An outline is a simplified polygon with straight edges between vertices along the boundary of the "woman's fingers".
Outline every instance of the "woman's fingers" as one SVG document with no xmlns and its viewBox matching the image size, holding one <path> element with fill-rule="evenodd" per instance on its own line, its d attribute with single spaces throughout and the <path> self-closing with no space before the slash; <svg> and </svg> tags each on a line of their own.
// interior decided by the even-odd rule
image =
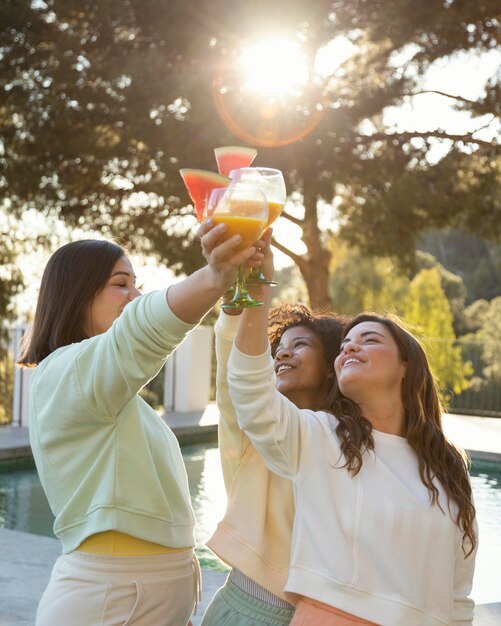
<svg viewBox="0 0 501 626">
<path fill-rule="evenodd" d="M 227 228 L 225 224 L 216 224 L 211 218 L 201 224 L 197 233 L 201 241 L 203 254 L 212 270 L 231 284 L 234 280 L 237 265 L 260 266 L 263 262 L 264 255 L 269 244 L 267 240 L 268 236 L 258 241 L 254 245 L 241 250 L 242 240 L 241 235 L 235 235 L 227 239 Z"/>
</svg>

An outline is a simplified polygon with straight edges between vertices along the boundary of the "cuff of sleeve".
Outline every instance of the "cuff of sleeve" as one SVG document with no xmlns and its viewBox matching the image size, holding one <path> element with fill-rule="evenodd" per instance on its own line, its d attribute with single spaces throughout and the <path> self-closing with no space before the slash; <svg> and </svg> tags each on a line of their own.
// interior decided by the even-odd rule
<svg viewBox="0 0 501 626">
<path fill-rule="evenodd" d="M 197 326 L 199 324 L 189 324 L 179 319 L 171 310 L 167 302 L 167 289 L 152 292 L 143 296 L 148 299 L 147 305 L 149 309 L 152 318 L 159 327 L 169 328 L 170 333 L 175 334 L 185 334 Z"/>
<path fill-rule="evenodd" d="M 240 321 L 240 315 L 228 315 L 221 311 L 215 325 L 215 332 L 221 336 L 233 339 L 238 329 Z"/>
<path fill-rule="evenodd" d="M 238 371 L 250 371 L 254 372 L 269 369 L 271 377 L 273 371 L 273 363 L 271 355 L 271 348 L 268 344 L 267 350 L 262 355 L 248 355 L 240 351 L 234 342 L 230 356 L 228 367 L 229 370 Z"/>
</svg>

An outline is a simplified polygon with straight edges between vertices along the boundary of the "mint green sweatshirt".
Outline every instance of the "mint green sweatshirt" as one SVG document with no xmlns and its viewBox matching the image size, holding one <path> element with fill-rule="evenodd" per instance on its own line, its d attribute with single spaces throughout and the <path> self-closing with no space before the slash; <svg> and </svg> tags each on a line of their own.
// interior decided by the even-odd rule
<svg viewBox="0 0 501 626">
<path fill-rule="evenodd" d="M 176 437 L 162 419 L 138 394 L 141 388 L 156 375 L 169 355 L 194 326 L 180 320 L 169 310 L 164 289 L 132 300 L 107 332 L 81 342 L 60 348 L 43 360 L 34 371 L 30 391 L 30 440 L 39 476 L 55 518 L 54 532 L 62 540 L 63 554 L 75 550 L 89 535 L 108 530 L 115 530 L 173 548 L 194 546 L 194 516 L 191 506 L 186 472 Z"/>
</svg>

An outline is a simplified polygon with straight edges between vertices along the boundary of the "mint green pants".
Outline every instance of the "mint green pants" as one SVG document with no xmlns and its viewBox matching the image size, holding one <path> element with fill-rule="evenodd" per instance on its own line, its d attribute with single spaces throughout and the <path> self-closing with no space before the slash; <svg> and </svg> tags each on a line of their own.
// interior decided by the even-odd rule
<svg viewBox="0 0 501 626">
<path fill-rule="evenodd" d="M 201 622 L 201 626 L 288 626 L 294 614 L 294 609 L 280 608 L 267 604 L 247 594 L 228 579 L 224 586 L 217 591 L 212 601 L 208 607 Z"/>
</svg>

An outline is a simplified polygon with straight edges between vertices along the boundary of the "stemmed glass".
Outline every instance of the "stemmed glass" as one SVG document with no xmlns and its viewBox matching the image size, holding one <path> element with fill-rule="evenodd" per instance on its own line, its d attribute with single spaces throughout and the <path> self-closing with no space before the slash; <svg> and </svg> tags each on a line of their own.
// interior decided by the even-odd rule
<svg viewBox="0 0 501 626">
<path fill-rule="evenodd" d="M 268 205 L 265 195 L 258 186 L 251 185 L 237 184 L 233 187 L 217 188 L 212 190 L 209 197 L 206 208 L 206 217 L 212 217 L 215 223 L 225 223 L 228 228 L 224 239 L 228 239 L 237 233 L 242 237 L 242 241 L 236 251 L 240 251 L 252 245 L 258 240 L 268 221 Z M 260 306 L 262 302 L 254 299 L 250 296 L 246 288 L 246 282 L 244 266 L 240 265 L 237 269 L 237 276 L 234 295 L 230 301 L 222 304 L 222 308 L 240 308 Z"/>
<path fill-rule="evenodd" d="M 247 167 L 233 170 L 228 174 L 232 180 L 230 186 L 241 184 L 249 184 L 258 186 L 264 192 L 268 205 L 268 220 L 266 227 L 270 226 L 282 213 L 286 199 L 286 188 L 284 178 L 282 173 L 279 169 L 264 167 Z M 264 284 L 275 285 L 276 283 L 265 278 L 258 268 L 253 268 L 247 277 L 247 284 Z"/>
</svg>

